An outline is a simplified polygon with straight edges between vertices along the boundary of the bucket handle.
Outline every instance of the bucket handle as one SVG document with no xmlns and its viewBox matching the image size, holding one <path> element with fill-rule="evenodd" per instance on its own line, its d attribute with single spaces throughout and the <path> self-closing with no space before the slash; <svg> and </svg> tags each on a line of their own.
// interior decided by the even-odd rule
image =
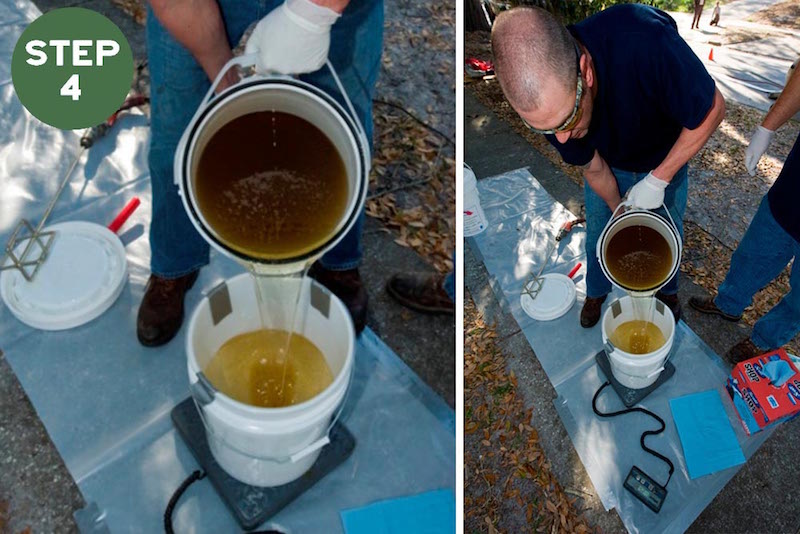
<svg viewBox="0 0 800 534">
<path fill-rule="evenodd" d="M 282 463 L 289 461 L 295 463 L 330 443 L 330 434 L 333 428 L 338 421 L 348 400 L 353 385 L 355 370 L 355 357 L 353 360 L 350 371 L 350 377 L 346 391 L 333 417 L 323 436 L 316 441 L 285 459 L 276 461 Z"/>
<path fill-rule="evenodd" d="M 661 373 L 663 370 L 664 372 L 665 367 L 663 365 L 657 369 L 649 374 L 648 373 L 647 378 L 650 378 Z"/>
<path fill-rule="evenodd" d="M 671 356 L 673 351 L 671 349 L 661 366 L 657 369 L 649 374 L 648 374 L 646 378 L 650 378 L 664 371 L 665 367 Z M 610 340 L 607 340 L 604 344 L 604 348 L 607 355 L 611 356 L 610 355 L 616 348 Z"/>
<path fill-rule="evenodd" d="M 257 59 L 257 54 L 244 54 L 246 55 L 236 56 L 231 59 L 224 65 L 215 78 L 205 96 L 201 101 L 190 123 L 191 124 L 196 122 L 205 104 L 207 103 L 214 97 L 216 89 L 219 85 L 227 72 L 234 67 L 238 66 L 244 69 L 255 67 Z M 369 152 L 369 145 L 365 130 L 345 89 L 335 69 L 330 60 L 326 60 L 326 65 L 331 74 L 336 86 L 342 95 L 347 108 L 355 125 L 358 135 L 362 138 L 367 162 L 372 158 Z M 294 79 L 290 76 L 274 73 L 270 73 L 270 77 L 278 79 Z"/>
<path fill-rule="evenodd" d="M 614 211 L 609 221 L 613 220 L 616 216 L 618 210 L 621 208 L 644 209 L 642 208 L 637 208 L 626 198 L 621 202 Z M 670 211 L 665 204 L 662 204 L 653 210 L 644 210 L 647 211 L 654 211 L 658 209 L 663 207 L 672 226 L 677 232 L 678 228 L 673 219 L 670 213 Z"/>
</svg>

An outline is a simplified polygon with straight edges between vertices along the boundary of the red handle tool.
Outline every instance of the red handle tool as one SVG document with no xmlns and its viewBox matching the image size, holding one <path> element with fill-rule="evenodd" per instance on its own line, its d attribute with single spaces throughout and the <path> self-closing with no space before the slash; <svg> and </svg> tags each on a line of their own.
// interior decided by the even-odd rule
<svg viewBox="0 0 800 534">
<path fill-rule="evenodd" d="M 116 233 L 140 204 L 139 197 L 135 197 L 130 200 L 114 219 L 108 226 L 109 230 Z"/>
</svg>

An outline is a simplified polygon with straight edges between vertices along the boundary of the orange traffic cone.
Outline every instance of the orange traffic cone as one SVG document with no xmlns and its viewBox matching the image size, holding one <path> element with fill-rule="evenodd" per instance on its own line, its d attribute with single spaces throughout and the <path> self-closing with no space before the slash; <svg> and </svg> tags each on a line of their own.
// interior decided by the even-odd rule
<svg viewBox="0 0 800 534">
<path fill-rule="evenodd" d="M 714 61 L 713 52 L 713 47 L 711 47 L 708 58 L 709 61 Z"/>
</svg>

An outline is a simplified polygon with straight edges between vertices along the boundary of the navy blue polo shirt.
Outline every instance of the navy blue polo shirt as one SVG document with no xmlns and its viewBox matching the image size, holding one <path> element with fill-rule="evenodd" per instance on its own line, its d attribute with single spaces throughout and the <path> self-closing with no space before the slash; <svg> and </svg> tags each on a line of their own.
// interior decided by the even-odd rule
<svg viewBox="0 0 800 534">
<path fill-rule="evenodd" d="M 676 23 L 668 14 L 654 8 L 637 4 L 625 4 L 611 7 L 568 28 L 589 51 L 594 63 L 598 92 L 594 101 L 591 122 L 587 135 L 580 139 L 573 139 L 561 144 L 552 134 L 546 137 L 557 148 L 565 162 L 576 165 L 588 165 L 596 149 L 610 166 L 632 172 L 648 172 L 660 165 L 676 141 L 683 127 L 694 129 L 700 124 L 712 107 L 715 93 L 715 83 L 699 59 L 678 33 Z"/>
<path fill-rule="evenodd" d="M 799 136 L 785 161 L 779 176 L 768 192 L 768 202 L 773 216 L 783 229 L 795 240 L 800 242 L 800 210 L 797 205 L 800 195 L 800 136 Z M 797 257 L 794 261 L 800 261 Z"/>
</svg>

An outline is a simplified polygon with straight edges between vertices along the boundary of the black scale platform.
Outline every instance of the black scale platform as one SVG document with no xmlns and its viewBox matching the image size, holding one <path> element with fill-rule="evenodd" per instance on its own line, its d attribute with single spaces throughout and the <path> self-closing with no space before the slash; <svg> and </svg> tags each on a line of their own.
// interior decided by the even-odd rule
<svg viewBox="0 0 800 534">
<path fill-rule="evenodd" d="M 229 476 L 214 459 L 209 448 L 204 427 L 191 396 L 176 406 L 171 413 L 172 419 L 177 429 L 214 486 L 243 529 L 252 530 L 273 516 L 341 464 L 350 456 L 355 446 L 355 439 L 345 426 L 337 421 L 330 433 L 331 443 L 324 447 L 320 455 L 309 471 L 295 481 L 278 487 L 264 488 L 249 486 Z"/>
<path fill-rule="evenodd" d="M 603 350 L 596 354 L 595 358 L 599 366 L 626 407 L 629 408 L 637 404 L 670 378 L 674 374 L 675 369 L 671 362 L 667 361 L 663 370 L 656 381 L 648 387 L 640 389 L 631 389 L 619 383 L 613 375 L 608 357 L 605 351 Z"/>
</svg>

